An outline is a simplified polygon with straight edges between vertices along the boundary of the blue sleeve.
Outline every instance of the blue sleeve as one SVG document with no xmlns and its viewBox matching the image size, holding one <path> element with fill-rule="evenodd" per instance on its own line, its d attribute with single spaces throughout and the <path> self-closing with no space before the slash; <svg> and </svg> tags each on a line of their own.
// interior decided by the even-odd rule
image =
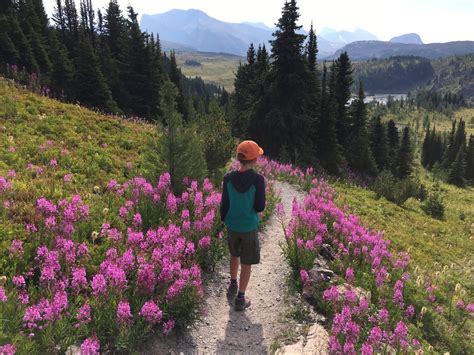
<svg viewBox="0 0 474 355">
<path fill-rule="evenodd" d="M 265 181 L 264 177 L 259 174 L 258 175 L 255 182 L 256 191 L 255 198 L 254 208 L 256 212 L 262 212 L 265 208 L 266 201 L 265 190 Z"/>
<path fill-rule="evenodd" d="M 220 206 L 220 209 L 221 221 L 224 221 L 226 216 L 229 209 L 229 196 L 227 188 L 227 184 L 229 180 L 228 175 L 225 175 L 223 181 L 223 188 Z"/>
</svg>

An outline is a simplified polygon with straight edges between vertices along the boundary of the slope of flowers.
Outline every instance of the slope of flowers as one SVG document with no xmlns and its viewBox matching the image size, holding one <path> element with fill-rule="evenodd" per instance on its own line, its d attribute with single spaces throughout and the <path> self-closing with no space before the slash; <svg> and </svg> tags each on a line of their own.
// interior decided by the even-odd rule
<svg viewBox="0 0 474 355">
<path fill-rule="evenodd" d="M 474 305 L 469 302 L 469 293 L 459 283 L 454 291 L 446 288 L 440 282 L 438 273 L 432 276 L 422 275 L 417 268 L 411 272 L 409 254 L 403 251 L 394 251 L 382 233 L 372 232 L 363 227 L 357 217 L 346 213 L 334 204 L 334 192 L 323 179 L 318 179 L 309 173 L 273 162 L 266 162 L 267 171 L 278 178 L 291 181 L 310 190 L 302 205 L 294 201 L 292 219 L 286 229 L 286 242 L 282 246 L 285 257 L 292 268 L 296 282 L 313 290 L 317 308 L 330 318 L 331 333 L 329 346 L 332 353 L 347 354 L 369 354 L 388 351 L 411 352 L 429 346 L 425 340 L 440 330 L 435 328 L 433 320 L 437 315 L 448 311 L 457 332 L 463 330 L 467 319 L 472 316 Z M 338 276 L 330 282 L 318 281 L 310 278 L 310 272 L 322 249 L 329 247 L 334 254 L 334 259 L 328 263 Z M 445 337 L 456 336 L 448 333 Z"/>
<path fill-rule="evenodd" d="M 138 344 L 145 337 L 155 332 L 167 334 L 176 326 L 184 326 L 198 316 L 202 297 L 201 267 L 212 267 L 222 254 L 222 234 L 216 211 L 221 196 L 207 179 L 200 189 L 196 181 L 190 181 L 188 190 L 180 196 L 175 196 L 170 189 L 170 176 L 165 172 L 155 187 L 139 176 L 121 185 L 112 180 L 104 190 L 97 187 L 94 196 L 88 196 L 92 203 L 106 201 L 106 205 L 99 214 L 91 213 L 92 208 L 78 195 L 55 202 L 42 197 L 37 199 L 35 204 L 36 218 L 25 225 L 25 237 L 11 241 L 8 253 L 11 267 L 0 288 L 1 342 L 9 341 L 22 353 L 64 351 L 70 345 L 82 340 L 83 353 L 94 353 L 98 351 L 126 349 Z M 9 179 L 0 177 L 1 196 L 4 203 L 12 184 Z"/>
</svg>

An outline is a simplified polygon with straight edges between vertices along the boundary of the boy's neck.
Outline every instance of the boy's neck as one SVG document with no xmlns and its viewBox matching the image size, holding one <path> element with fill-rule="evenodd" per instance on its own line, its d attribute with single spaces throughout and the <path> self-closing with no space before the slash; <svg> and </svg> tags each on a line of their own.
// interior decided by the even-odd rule
<svg viewBox="0 0 474 355">
<path fill-rule="evenodd" d="M 249 170 L 252 170 L 252 167 L 247 167 L 241 166 L 239 170 L 241 172 L 245 172 Z"/>
</svg>

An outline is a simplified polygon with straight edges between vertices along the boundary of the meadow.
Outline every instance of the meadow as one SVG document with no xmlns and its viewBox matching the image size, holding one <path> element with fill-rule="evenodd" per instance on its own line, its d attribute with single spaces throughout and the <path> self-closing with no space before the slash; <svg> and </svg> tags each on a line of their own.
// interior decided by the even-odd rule
<svg viewBox="0 0 474 355">
<path fill-rule="evenodd" d="M 0 83 L 0 145 L 0 230 L 1 308 L 3 320 L 0 324 L 0 344 L 13 344 L 19 353 L 38 353 L 64 351 L 71 345 L 80 344 L 85 354 L 99 351 L 131 351 L 152 335 L 162 336 L 183 328 L 199 317 L 202 304 L 202 270 L 212 272 L 213 267 L 225 254 L 221 224 L 218 220 L 219 189 L 210 182 L 187 181 L 188 190 L 176 197 L 170 189 L 170 178 L 153 147 L 161 135 L 156 126 L 106 115 L 36 95 L 4 79 Z M 473 188 L 461 189 L 441 183 L 446 209 L 445 220 L 435 220 L 425 215 L 418 200 L 410 199 L 402 206 L 377 198 L 373 192 L 350 183 L 319 177 L 316 170 L 301 171 L 293 166 L 262 160 L 259 169 L 269 180 L 278 179 L 301 186 L 309 195 L 302 206 L 295 205 L 292 227 L 287 229 L 288 245 L 283 251 L 294 271 L 295 280 L 301 287 L 308 281 L 307 274 L 319 252 L 320 243 L 329 243 L 339 257 L 331 265 L 338 276 L 336 283 L 316 288 L 317 310 L 330 317 L 332 352 L 381 350 L 387 344 L 401 352 L 420 348 L 459 353 L 472 351 L 473 324 L 472 319 L 474 232 L 474 192 Z M 372 298 L 364 300 L 350 292 L 343 294 L 332 287 L 345 283 L 370 291 Z M 351 328 L 342 332 L 336 323 L 342 319 L 353 322 Z M 420 178 L 429 189 L 433 177 L 425 172 Z M 351 230 L 363 239 L 354 239 Z M 265 217 L 273 212 L 270 206 Z M 376 261 L 375 270 L 369 266 Z"/>
<path fill-rule="evenodd" d="M 240 62 L 244 63 L 246 59 L 238 56 L 226 54 L 206 53 L 196 52 L 192 53 L 182 52 L 177 52 L 176 57 L 178 65 L 181 69 L 184 75 L 188 77 L 193 77 L 197 76 L 201 77 L 204 81 L 224 87 L 229 92 L 233 92 L 235 76 Z M 187 60 L 196 61 L 202 65 L 197 66 L 185 65 Z"/>
</svg>

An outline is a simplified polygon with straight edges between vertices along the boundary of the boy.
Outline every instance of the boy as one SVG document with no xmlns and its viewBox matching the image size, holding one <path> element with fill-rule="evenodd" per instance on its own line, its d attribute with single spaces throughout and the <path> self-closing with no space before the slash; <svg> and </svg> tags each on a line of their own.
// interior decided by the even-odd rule
<svg viewBox="0 0 474 355">
<path fill-rule="evenodd" d="M 228 235 L 228 243 L 231 256 L 230 265 L 230 274 L 231 280 L 227 292 L 229 298 L 235 297 L 235 310 L 242 311 L 250 306 L 250 301 L 244 297 L 251 274 L 251 265 L 260 263 L 260 247 L 258 237 L 259 213 L 265 209 L 265 184 L 264 177 L 252 170 L 256 165 L 258 157 L 263 156 L 263 150 L 253 141 L 246 140 L 239 144 L 237 150 L 237 158 L 240 163 L 240 169 L 226 174 L 223 180 L 223 190 L 220 208 L 221 218 L 227 227 Z M 237 285 L 237 276 L 240 263 L 241 264 L 240 281 Z"/>
</svg>

